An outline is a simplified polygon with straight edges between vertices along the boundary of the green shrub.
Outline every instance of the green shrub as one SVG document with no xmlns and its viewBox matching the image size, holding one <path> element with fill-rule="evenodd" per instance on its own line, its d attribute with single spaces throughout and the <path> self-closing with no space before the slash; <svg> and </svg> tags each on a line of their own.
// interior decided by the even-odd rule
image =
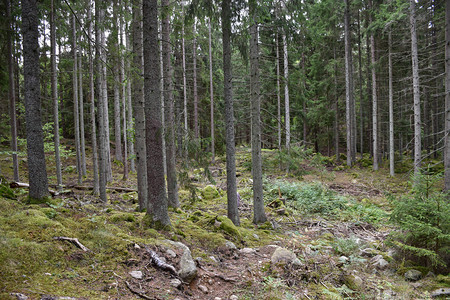
<svg viewBox="0 0 450 300">
<path fill-rule="evenodd" d="M 393 204 L 394 208 L 391 216 L 391 220 L 400 227 L 400 231 L 393 235 L 394 243 L 408 255 L 419 258 L 425 258 L 433 267 L 446 266 L 448 262 L 448 257 L 450 253 L 450 205 L 447 195 L 437 189 L 436 185 L 441 179 L 441 175 L 431 175 L 423 173 L 412 178 L 413 184 L 412 194 L 408 195 L 393 200 Z"/>
</svg>

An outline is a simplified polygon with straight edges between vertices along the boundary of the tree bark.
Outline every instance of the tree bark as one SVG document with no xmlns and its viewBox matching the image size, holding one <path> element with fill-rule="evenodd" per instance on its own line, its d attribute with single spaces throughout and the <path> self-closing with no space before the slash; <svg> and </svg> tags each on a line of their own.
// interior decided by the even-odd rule
<svg viewBox="0 0 450 300">
<path fill-rule="evenodd" d="M 76 161 L 78 180 L 78 184 L 82 183 L 81 155 L 80 138 L 80 122 L 79 113 L 78 90 L 78 71 L 77 48 L 76 22 L 76 18 L 74 15 L 72 18 L 72 36 L 73 66 L 73 97 L 74 129 L 75 139 L 76 157 Z"/>
<path fill-rule="evenodd" d="M 117 13 L 118 5 L 117 0 L 114 3 L 114 17 L 115 23 L 113 31 L 114 37 L 115 47 L 117 47 L 115 55 L 117 60 L 114 60 L 114 125 L 115 147 L 115 159 L 120 162 L 124 163 L 122 148 L 121 120 L 121 108 L 120 93 L 121 81 L 120 77 L 121 71 L 121 53 L 119 40 L 120 22 L 118 18 L 120 18 Z"/>
<path fill-rule="evenodd" d="M 250 16 L 251 20 L 250 31 L 250 85 L 251 119 L 252 129 L 251 133 L 252 149 L 252 166 L 253 188 L 253 206 L 254 214 L 253 223 L 257 224 L 266 222 L 267 218 L 265 214 L 264 207 L 262 176 L 261 145 L 260 107 L 260 101 L 259 60 L 258 29 L 257 16 L 257 4 L 256 0 L 250 0 L 249 3 Z"/>
<path fill-rule="evenodd" d="M 231 53 L 231 0 L 222 0 L 222 17 L 223 53 L 224 88 L 225 112 L 226 140 L 226 157 L 227 179 L 227 204 L 228 218 L 237 226 L 240 224 L 237 199 L 236 173 L 235 152 L 234 114 L 232 92 Z"/>
<path fill-rule="evenodd" d="M 189 135 L 188 126 L 188 118 L 187 97 L 187 91 L 186 70 L 186 59 L 185 38 L 184 23 L 183 21 L 182 28 L 182 61 L 183 89 L 183 105 L 184 127 L 184 137 L 185 135 L 184 142 L 185 153 L 187 156 L 188 152 L 187 150 L 188 148 L 188 139 Z M 183 14 L 184 16 L 184 12 L 183 10 Z"/>
<path fill-rule="evenodd" d="M 213 72 L 212 67 L 213 69 L 212 56 L 212 47 L 211 26 L 211 18 L 209 18 L 208 21 L 208 39 L 209 49 L 208 47 L 209 53 L 209 68 L 210 90 L 210 111 L 211 143 L 211 152 L 212 156 L 211 163 L 214 164 L 215 162 L 215 134 L 214 113 L 214 101 L 213 80 Z"/>
<path fill-rule="evenodd" d="M 379 159 L 378 150 L 378 106 L 377 91 L 376 70 L 375 41 L 374 34 L 373 31 L 370 35 L 371 60 L 372 68 L 371 73 L 372 71 L 372 124 L 373 156 L 373 170 L 378 170 L 379 168 L 378 157 Z M 372 24 L 372 16 L 369 12 L 369 23 Z M 372 6 L 372 1 L 370 0 L 369 3 L 371 10 Z"/>
<path fill-rule="evenodd" d="M 169 22 L 171 14 L 171 8 L 168 0 L 162 0 L 162 24 L 163 56 L 163 66 L 164 72 L 163 76 L 164 80 L 164 94 L 165 110 L 164 110 L 166 137 L 166 159 L 168 194 L 168 205 L 171 207 L 179 207 L 178 190 L 176 174 L 176 160 L 175 156 L 176 152 L 175 143 L 174 116 L 173 79 L 171 61 L 172 49 L 170 39 L 170 24 Z"/>
<path fill-rule="evenodd" d="M 85 137 L 84 112 L 83 79 L 82 59 L 82 55 L 80 50 L 80 56 L 78 60 L 79 66 L 79 80 L 78 84 L 79 90 L 79 110 L 80 132 L 80 136 L 81 158 L 81 170 L 82 176 L 86 176 L 87 172 L 86 171 L 86 160 L 85 141 Z"/>
<path fill-rule="evenodd" d="M 276 37 L 276 57 L 277 89 L 277 121 L 278 143 L 278 151 L 281 152 L 282 148 L 282 135 L 281 124 L 282 120 L 281 111 L 281 93 L 280 76 L 281 78 L 280 69 L 280 58 L 279 35 L 277 30 Z M 282 166 L 281 160 L 280 161 L 280 170 Z"/>
<path fill-rule="evenodd" d="M 344 28 L 345 40 L 345 70 L 346 92 L 346 118 L 347 150 L 347 166 L 352 166 L 355 161 L 355 153 L 354 149 L 355 143 L 354 112 L 355 108 L 354 107 L 353 72 L 352 52 L 350 25 L 350 21 L 349 0 L 345 0 Z"/>
<path fill-rule="evenodd" d="M 450 5 L 449 1 L 446 1 L 445 12 L 445 141 L 444 154 L 445 176 L 445 191 L 450 191 Z"/>
<path fill-rule="evenodd" d="M 410 19 L 411 41 L 412 72 L 413 80 L 413 88 L 414 110 L 414 174 L 418 175 L 420 171 L 421 159 L 421 119 L 420 96 L 419 67 L 418 55 L 417 42 L 416 25 L 415 8 L 415 0 L 410 0 Z"/>
<path fill-rule="evenodd" d="M 128 164 L 128 153 L 127 130 L 127 89 L 125 75 L 125 67 L 124 54 L 122 48 L 124 46 L 123 37 L 123 27 L 122 16 L 120 16 L 119 28 L 120 36 L 119 48 L 120 60 L 120 85 L 122 88 L 122 108 L 123 130 L 123 146 L 124 144 L 123 153 L 123 161 L 124 169 L 123 180 L 127 180 L 129 171 Z"/>
<path fill-rule="evenodd" d="M 133 112 L 135 120 L 135 130 L 136 152 L 137 175 L 138 197 L 140 210 L 147 209 L 148 200 L 147 197 L 148 190 L 147 185 L 147 164 L 146 159 L 145 128 L 143 77 L 143 48 L 142 25 L 142 4 L 141 0 L 133 0 L 133 21 L 132 25 L 133 37 L 133 51 L 135 54 L 133 57 L 133 69 L 136 70 L 134 74 L 132 83 L 133 87 Z"/>
<path fill-rule="evenodd" d="M 36 0 L 22 0 L 22 22 L 23 44 L 23 59 L 25 103 L 25 109 L 27 142 L 28 168 L 30 185 L 29 194 L 29 198 L 41 200 L 48 195 L 48 183 L 45 158 L 43 137 L 41 115 L 41 108 L 39 78 L 39 51 L 38 40 L 39 36 L 38 27 L 39 22 L 38 15 L 38 8 Z"/>
<path fill-rule="evenodd" d="M 149 201 L 147 210 L 147 214 L 152 224 L 157 227 L 170 225 L 170 220 L 168 214 L 168 203 L 166 193 L 162 144 L 163 137 L 162 134 L 161 97 L 159 76 L 160 68 L 158 40 L 158 27 L 157 23 L 158 17 L 158 0 L 143 0 L 144 56 L 144 85 L 146 124 L 147 165 L 148 197 Z"/>
<path fill-rule="evenodd" d="M 91 137 L 93 161 L 93 195 L 99 195 L 99 185 L 98 162 L 98 158 L 97 135 L 96 122 L 95 103 L 94 80 L 93 52 L 92 47 L 92 43 L 89 43 L 89 96 L 90 100 L 91 132 Z M 93 1 L 89 0 L 88 16 L 87 16 L 89 24 L 88 35 L 88 40 L 91 41 L 91 39 L 93 28 L 92 11 L 92 7 Z"/>
<path fill-rule="evenodd" d="M 13 177 L 15 181 L 19 181 L 19 168 L 17 150 L 18 152 L 17 137 L 17 129 L 16 106 L 16 97 L 14 71 L 14 59 L 13 46 L 12 33 L 14 32 L 13 23 L 13 19 L 11 15 L 11 11 L 10 0 L 5 0 L 6 12 L 6 17 L 8 22 L 8 26 L 6 34 L 7 42 L 8 63 L 9 85 L 9 111 L 10 117 L 11 147 L 13 163 Z M 52 11 L 52 17 L 53 15 L 53 9 Z M 52 23 L 54 27 L 54 23 L 50 22 Z"/>
<path fill-rule="evenodd" d="M 132 100 L 131 77 L 131 65 L 130 58 L 127 58 L 126 65 L 127 78 L 126 82 L 127 96 L 127 143 L 129 146 L 129 150 L 130 172 L 136 172 L 135 159 L 135 144 L 132 130 L 133 126 L 133 115 Z M 130 36 L 126 34 L 126 41 L 128 53 L 131 53 L 131 47 Z M 130 30 L 130 26 L 128 26 L 128 33 Z"/>
<path fill-rule="evenodd" d="M 388 51 L 389 85 L 389 147 L 390 169 L 390 175 L 393 176 L 395 175 L 394 164 L 394 123 L 393 100 L 393 86 L 392 53 L 392 34 L 391 29 L 389 29 L 388 38 Z"/>
<path fill-rule="evenodd" d="M 284 85 L 285 107 L 285 133 L 286 145 L 286 149 L 290 154 L 290 140 L 291 136 L 290 129 L 290 111 L 289 88 L 289 81 L 288 58 L 288 52 L 286 35 L 284 31 L 283 32 L 282 36 L 283 46 L 283 54 L 284 60 L 283 58 L 284 66 Z M 289 172 L 289 165 L 288 163 L 287 172 Z"/>
<path fill-rule="evenodd" d="M 197 49 L 196 36 L 196 19 L 194 16 L 193 33 L 193 82 L 194 112 L 194 134 L 196 142 L 198 142 L 199 136 L 198 115 L 198 97 L 197 76 Z"/>
</svg>

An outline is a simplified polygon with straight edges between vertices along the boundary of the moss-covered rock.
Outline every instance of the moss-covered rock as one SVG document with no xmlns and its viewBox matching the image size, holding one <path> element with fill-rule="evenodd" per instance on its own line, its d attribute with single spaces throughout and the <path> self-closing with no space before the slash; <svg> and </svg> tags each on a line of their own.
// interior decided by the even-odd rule
<svg viewBox="0 0 450 300">
<path fill-rule="evenodd" d="M 203 199 L 209 201 L 214 199 L 220 197 L 220 194 L 216 188 L 217 187 L 215 187 L 211 185 L 207 185 L 201 192 Z"/>
<path fill-rule="evenodd" d="M 220 222 L 219 229 L 221 230 L 225 233 L 229 235 L 238 239 L 241 239 L 242 237 L 240 232 L 238 229 L 228 217 L 222 216 L 218 216 L 216 220 Z"/>
</svg>

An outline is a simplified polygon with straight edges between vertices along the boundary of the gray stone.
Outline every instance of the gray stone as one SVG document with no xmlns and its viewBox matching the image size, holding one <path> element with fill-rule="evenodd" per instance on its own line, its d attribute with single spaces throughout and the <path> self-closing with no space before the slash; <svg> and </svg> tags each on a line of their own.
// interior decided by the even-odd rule
<svg viewBox="0 0 450 300">
<path fill-rule="evenodd" d="M 174 258 L 176 257 L 176 254 L 173 250 L 169 249 L 166 251 L 166 253 L 169 257 Z"/>
<path fill-rule="evenodd" d="M 28 300 L 28 297 L 26 295 L 19 293 L 10 293 L 10 295 L 14 297 L 14 296 L 19 300 Z"/>
<path fill-rule="evenodd" d="M 419 271 L 414 269 L 410 269 L 412 270 L 409 270 L 404 274 L 405 280 L 410 281 L 417 281 L 421 279 L 422 277 L 422 273 Z"/>
<path fill-rule="evenodd" d="M 238 297 L 235 295 L 231 295 L 229 299 L 232 300 L 238 300 Z"/>
<path fill-rule="evenodd" d="M 190 249 L 185 245 L 179 242 L 169 241 L 171 240 L 167 240 L 165 241 L 172 245 L 183 250 L 183 253 L 179 264 L 180 268 L 178 272 L 178 274 L 184 282 L 190 283 L 196 276 L 197 274 L 197 268 L 195 262 L 192 257 Z"/>
<path fill-rule="evenodd" d="M 431 297 L 437 297 L 446 296 L 450 296 L 450 288 L 440 288 L 431 292 Z"/>
<path fill-rule="evenodd" d="M 260 239 L 258 235 L 255 233 L 253 233 L 253 237 L 257 240 L 259 240 Z"/>
<path fill-rule="evenodd" d="M 282 265 L 282 266 L 286 265 L 291 264 L 297 259 L 298 259 L 294 253 L 284 248 L 279 247 L 275 250 L 273 254 L 272 253 L 271 261 L 273 265 Z"/>
<path fill-rule="evenodd" d="M 252 248 L 245 248 L 241 249 L 238 251 L 244 254 L 251 254 L 256 253 L 256 250 Z"/>
<path fill-rule="evenodd" d="M 345 256 L 341 256 L 341 258 L 340 256 L 338 260 L 340 260 L 338 261 L 344 264 L 349 262 L 349 258 Z"/>
<path fill-rule="evenodd" d="M 137 279 L 142 279 L 143 277 L 143 273 L 140 271 L 132 271 L 128 273 L 134 278 Z"/>
<path fill-rule="evenodd" d="M 218 260 L 213 256 L 208 257 L 213 261 L 213 262 L 218 263 Z"/>
<path fill-rule="evenodd" d="M 237 249 L 236 245 L 232 242 L 230 241 L 226 241 L 225 244 L 226 248 L 233 250 Z"/>
<path fill-rule="evenodd" d="M 386 268 L 389 264 L 389 262 L 384 259 L 382 255 L 377 255 L 371 259 L 371 261 L 372 265 L 378 269 L 382 270 Z"/>
<path fill-rule="evenodd" d="M 208 292 L 208 288 L 204 285 L 198 285 L 198 289 L 204 293 L 207 294 Z"/>
<path fill-rule="evenodd" d="M 181 287 L 182 283 L 179 279 L 174 279 L 170 280 L 170 285 L 176 288 L 177 288 Z"/>
<path fill-rule="evenodd" d="M 219 297 L 215 297 L 214 300 L 221 300 L 223 299 Z"/>
</svg>

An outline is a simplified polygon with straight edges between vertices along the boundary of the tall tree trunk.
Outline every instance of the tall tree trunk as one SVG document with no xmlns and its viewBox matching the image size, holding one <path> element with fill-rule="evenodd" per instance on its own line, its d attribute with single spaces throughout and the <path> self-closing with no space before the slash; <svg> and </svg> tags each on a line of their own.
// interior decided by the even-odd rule
<svg viewBox="0 0 450 300">
<path fill-rule="evenodd" d="M 8 22 L 7 37 L 8 68 L 9 78 L 9 104 L 11 139 L 11 147 L 13 163 L 13 175 L 14 181 L 19 181 L 19 168 L 17 150 L 18 152 L 17 139 L 17 130 L 16 107 L 16 97 L 14 71 L 14 63 L 13 42 L 12 38 L 13 28 L 13 19 L 11 15 L 11 11 L 10 0 L 5 0 L 6 12 L 6 17 Z M 57 159 L 59 159 L 59 148 L 58 150 Z M 52 24 L 54 28 L 54 22 L 51 21 L 51 25 Z M 50 15 L 53 16 L 53 9 Z M 59 180 L 57 185 L 60 185 Z M 61 179 L 61 176 L 57 177 Z M 57 167 L 59 166 L 57 163 Z M 59 171 L 61 170 L 59 167 Z"/>
<path fill-rule="evenodd" d="M 81 170 L 82 176 L 86 176 L 87 172 L 86 171 L 86 162 L 85 139 L 85 134 L 84 115 L 84 111 L 83 80 L 82 57 L 81 50 L 80 52 L 80 56 L 78 60 L 79 66 L 79 80 L 78 84 L 79 90 L 79 113 L 80 119 L 79 117 L 80 125 L 80 136 L 81 158 Z"/>
<path fill-rule="evenodd" d="M 447 192 L 450 191 L 450 5 L 449 1 L 446 1 L 445 12 L 445 139 L 444 154 L 445 176 L 445 189 Z"/>
<path fill-rule="evenodd" d="M 376 66 L 375 41 L 374 34 L 373 31 L 370 35 L 371 60 L 372 68 L 372 128 L 373 150 L 373 170 L 379 170 L 379 164 L 378 160 L 379 156 L 378 151 L 378 106 L 377 91 L 376 70 Z M 369 12 L 369 23 L 372 24 L 372 16 Z M 372 7 L 372 2 L 373 1 L 369 0 L 370 10 Z"/>
<path fill-rule="evenodd" d="M 346 92 L 346 119 L 347 149 L 347 165 L 352 166 L 355 161 L 355 153 L 354 149 L 355 141 L 354 114 L 355 107 L 354 109 L 353 80 L 353 73 L 352 50 L 350 35 L 351 35 L 350 28 L 350 21 L 349 0 L 345 0 L 344 28 L 345 38 L 345 70 Z"/>
<path fill-rule="evenodd" d="M 105 42 L 105 34 L 102 28 L 105 16 L 105 9 L 102 2 L 101 4 L 99 0 L 97 0 L 95 5 L 96 11 L 96 26 L 97 60 L 98 65 L 97 84 L 99 91 L 98 108 L 99 128 L 99 187 L 100 197 L 103 202 L 107 202 L 106 188 L 106 184 L 108 177 L 108 169 L 107 171 L 109 156 L 108 151 L 108 141 L 109 143 L 107 124 L 107 110 L 105 110 L 105 105 L 107 108 L 107 103 L 103 103 L 107 100 L 106 89 L 106 71 L 105 73 L 106 56 L 104 48 Z"/>
<path fill-rule="evenodd" d="M 98 162 L 97 134 L 96 124 L 95 103 L 94 80 L 93 52 L 92 48 L 92 44 L 93 43 L 89 42 L 89 92 L 90 104 L 91 128 L 91 137 L 93 161 L 93 195 L 99 195 L 99 185 Z M 88 40 L 91 41 L 91 39 L 93 28 L 92 11 L 92 7 L 93 1 L 89 0 L 88 16 L 87 16 L 89 24 L 88 35 Z"/>
<path fill-rule="evenodd" d="M 364 149 L 364 109 L 363 86 L 363 81 L 362 62 L 362 58 L 361 31 L 361 27 L 360 12 L 358 9 L 358 62 L 359 84 L 360 111 L 360 152 L 361 158 L 363 157 Z"/>
<path fill-rule="evenodd" d="M 120 77 L 121 69 L 121 53 L 119 39 L 119 32 L 120 22 L 118 19 L 119 17 L 117 11 L 119 5 L 116 0 L 114 3 L 114 17 L 115 23 L 113 31 L 114 33 L 114 40 L 116 44 L 117 49 L 115 54 L 116 58 L 114 61 L 114 125 L 115 147 L 115 158 L 116 160 L 124 163 L 122 149 L 121 119 L 121 108 L 120 93 L 121 81 Z"/>
<path fill-rule="evenodd" d="M 143 70 L 143 52 L 142 19 L 142 0 L 133 0 L 133 21 L 132 25 L 133 39 L 133 51 L 135 54 L 133 57 L 133 70 L 136 70 L 132 77 L 133 93 L 133 112 L 135 120 L 135 130 L 136 152 L 137 175 L 138 197 L 140 210 L 147 209 L 148 200 L 147 197 L 148 190 L 147 185 L 147 164 L 146 160 L 145 127 L 144 101 Z"/>
<path fill-rule="evenodd" d="M 392 34 L 391 29 L 389 29 L 388 38 L 388 54 L 389 76 L 389 146 L 390 168 L 390 175 L 393 176 L 395 175 L 394 164 L 394 123 L 393 100 L 393 86 L 392 53 Z"/>
<path fill-rule="evenodd" d="M 162 149 L 162 142 L 163 138 L 162 133 L 161 99 L 159 75 L 160 69 L 158 38 L 158 14 L 157 10 L 158 4 L 158 0 L 143 0 L 144 53 L 144 82 L 145 110 L 147 157 L 148 203 L 147 214 L 152 224 L 157 227 L 170 225 L 170 221 L 168 213 L 168 203 L 166 193 L 164 173 L 164 165 Z"/>
<path fill-rule="evenodd" d="M 336 47 L 334 44 L 333 51 L 333 57 L 335 62 L 334 65 L 334 93 L 335 99 L 333 106 L 333 110 L 335 111 L 334 126 L 333 124 L 334 130 L 334 146 L 335 150 L 336 162 L 340 162 L 340 158 L 339 139 L 339 99 L 337 89 L 337 81 L 338 73 L 336 61 Z"/>
<path fill-rule="evenodd" d="M 410 19 L 411 41 L 412 65 L 413 87 L 414 111 L 414 174 L 418 175 L 420 171 L 421 157 L 421 120 L 420 97 L 419 67 L 417 41 L 416 27 L 415 6 L 415 0 L 410 0 Z"/>
<path fill-rule="evenodd" d="M 76 158 L 76 162 L 78 178 L 78 184 L 80 185 L 82 182 L 81 156 L 80 137 L 80 124 L 79 113 L 78 90 L 78 73 L 77 46 L 76 23 L 76 19 L 75 14 L 72 18 L 73 22 L 72 23 L 72 36 L 73 66 L 73 96 L 74 130 L 75 138 Z"/>
<path fill-rule="evenodd" d="M 222 0 L 222 23 L 223 45 L 223 61 L 224 83 L 225 116 L 226 134 L 226 157 L 227 179 L 227 204 L 228 218 L 237 226 L 240 224 L 237 199 L 236 173 L 235 152 L 234 114 L 232 92 L 231 45 L 231 0 Z"/>
<path fill-rule="evenodd" d="M 185 134 L 184 143 L 185 153 L 187 156 L 188 152 L 187 150 L 188 148 L 188 138 L 189 134 L 188 127 L 188 118 L 187 97 L 187 91 L 186 70 L 186 59 L 185 38 L 184 21 L 183 19 L 182 26 L 182 64 L 183 86 L 183 105 L 184 127 L 184 136 Z M 184 10 L 183 12 L 183 17 L 184 15 Z M 187 157 L 186 156 L 186 161 L 187 161 Z"/>
<path fill-rule="evenodd" d="M 123 152 L 123 157 L 124 171 L 123 180 L 127 180 L 129 171 L 128 166 L 128 154 L 127 131 L 127 88 L 125 80 L 125 67 L 124 54 L 122 48 L 124 46 L 123 37 L 123 27 L 122 16 L 120 16 L 119 30 L 120 34 L 119 50 L 120 58 L 120 84 L 122 88 L 122 107 L 123 129 L 123 143 L 124 147 Z"/>
<path fill-rule="evenodd" d="M 127 97 L 127 140 L 129 147 L 129 154 L 130 168 L 131 172 L 136 172 L 135 159 L 135 144 L 132 131 L 133 125 L 133 114 L 132 101 L 131 78 L 131 67 L 130 58 L 127 58 L 126 65 L 127 79 L 126 81 Z M 128 53 L 131 53 L 131 46 L 130 37 L 127 33 L 126 37 L 126 41 Z M 128 26 L 128 33 L 130 30 L 130 26 Z"/>
<path fill-rule="evenodd" d="M 164 91 L 165 111 L 164 115 L 165 119 L 166 141 L 166 162 L 167 174 L 168 196 L 168 205 L 171 207 L 179 207 L 178 191 L 176 173 L 176 157 L 174 121 L 174 114 L 173 81 L 171 61 L 172 49 L 170 39 L 170 24 L 169 22 L 171 14 L 171 8 L 168 0 L 163 0 L 162 5 L 162 33 L 163 45 Z"/>
<path fill-rule="evenodd" d="M 194 16 L 193 33 L 193 85 L 194 107 L 194 134 L 196 142 L 198 142 L 199 136 L 198 115 L 198 97 L 197 76 L 197 56 L 196 29 L 196 20 Z"/>
<path fill-rule="evenodd" d="M 213 72 L 212 67 L 213 69 L 212 56 L 212 47 L 211 26 L 211 18 L 209 18 L 208 21 L 208 28 L 209 60 L 209 68 L 210 90 L 210 118 L 211 124 L 210 122 L 211 132 L 211 151 L 212 157 L 211 161 L 213 165 L 215 162 L 215 132 L 214 128 L 215 124 L 214 123 L 214 102 L 213 81 Z"/>
<path fill-rule="evenodd" d="M 283 46 L 283 54 L 284 60 L 283 58 L 284 66 L 284 85 L 285 107 L 285 129 L 286 149 L 290 154 L 290 140 L 291 136 L 290 129 L 290 111 L 289 88 L 289 81 L 288 58 L 288 52 L 286 35 L 284 31 L 283 32 L 282 36 Z M 288 173 L 289 171 L 289 164 L 288 162 L 287 171 Z"/>
<path fill-rule="evenodd" d="M 279 35 L 277 30 L 276 37 L 276 58 L 277 88 L 277 121 L 278 143 L 278 151 L 281 152 L 282 148 L 282 137 L 281 124 L 282 120 L 281 111 L 281 89 L 280 80 L 281 76 L 280 71 L 280 58 Z M 281 158 L 280 161 L 280 170 L 281 168 L 281 162 Z"/>
<path fill-rule="evenodd" d="M 34 199 L 41 200 L 48 195 L 48 183 L 45 158 L 43 137 L 41 115 L 40 88 L 39 84 L 40 80 L 39 67 L 39 51 L 38 40 L 39 36 L 38 27 L 39 22 L 38 15 L 38 8 L 36 0 L 22 0 L 22 23 L 23 45 L 23 61 L 25 104 L 26 129 L 27 137 L 28 172 L 29 174 L 29 198 Z"/>
<path fill-rule="evenodd" d="M 250 16 L 251 20 L 250 31 L 250 83 L 251 120 L 252 128 L 251 132 L 252 150 L 252 167 L 253 189 L 253 200 L 254 214 L 253 223 L 257 224 L 266 222 L 267 220 L 264 209 L 264 205 L 262 179 L 261 143 L 260 109 L 260 93 L 259 70 L 259 55 L 257 13 L 257 0 L 250 0 L 249 3 Z"/>
</svg>

